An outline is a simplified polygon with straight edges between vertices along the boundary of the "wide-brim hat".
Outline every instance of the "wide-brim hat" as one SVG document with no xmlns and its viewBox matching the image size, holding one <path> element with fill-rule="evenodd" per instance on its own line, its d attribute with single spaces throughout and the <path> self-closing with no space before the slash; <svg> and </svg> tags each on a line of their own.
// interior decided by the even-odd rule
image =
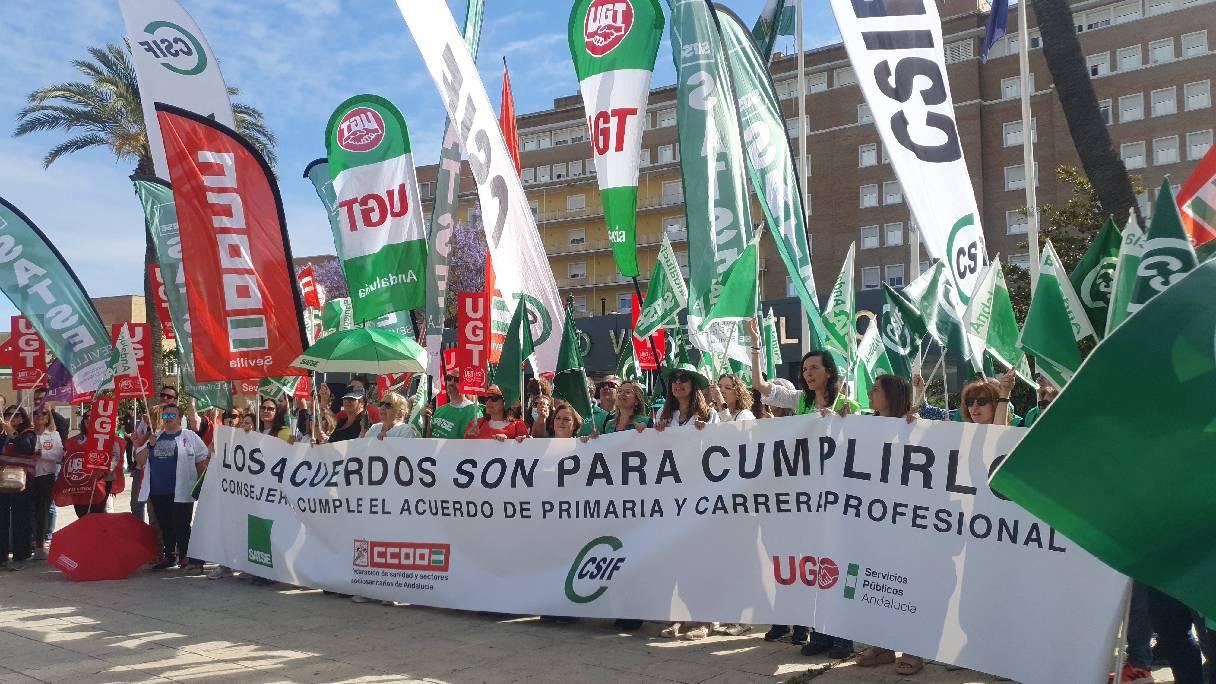
<svg viewBox="0 0 1216 684">
<path fill-rule="evenodd" d="M 694 366 L 690 363 L 685 362 L 673 367 L 665 368 L 663 374 L 664 379 L 670 384 L 670 377 L 675 374 L 681 372 L 686 372 L 693 377 L 696 384 L 701 390 L 707 389 L 709 382 L 708 378 L 704 375 Z"/>
</svg>

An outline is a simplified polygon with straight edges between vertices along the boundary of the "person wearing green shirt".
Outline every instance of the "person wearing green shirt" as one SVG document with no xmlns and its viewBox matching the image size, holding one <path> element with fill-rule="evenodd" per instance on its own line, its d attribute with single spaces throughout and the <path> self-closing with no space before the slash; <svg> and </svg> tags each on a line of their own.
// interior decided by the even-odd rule
<svg viewBox="0 0 1216 684">
<path fill-rule="evenodd" d="M 607 432 L 605 428 L 609 415 L 616 408 L 616 392 L 621 383 L 621 379 L 614 375 L 607 375 L 596 384 L 596 396 L 597 402 L 592 404 L 592 413 L 588 420 L 585 420 L 579 434 L 581 436 Z"/>
<path fill-rule="evenodd" d="M 1041 380 L 1037 391 L 1037 405 L 1028 410 L 1021 422 L 1015 424 L 1028 428 L 1032 426 L 1054 399 L 1059 392 L 1054 387 Z"/>
<path fill-rule="evenodd" d="M 623 431 L 631 428 L 640 432 L 646 428 L 653 426 L 653 422 L 647 414 L 645 391 L 638 382 L 628 381 L 617 387 L 615 395 L 615 409 L 607 413 L 601 430 L 604 434 Z"/>
<path fill-rule="evenodd" d="M 466 397 L 460 390 L 459 369 L 448 369 L 444 375 L 445 388 L 449 401 L 435 410 L 430 418 L 427 437 L 451 439 L 462 439 L 466 429 L 470 422 L 482 417 L 482 408 L 479 402 Z"/>
</svg>

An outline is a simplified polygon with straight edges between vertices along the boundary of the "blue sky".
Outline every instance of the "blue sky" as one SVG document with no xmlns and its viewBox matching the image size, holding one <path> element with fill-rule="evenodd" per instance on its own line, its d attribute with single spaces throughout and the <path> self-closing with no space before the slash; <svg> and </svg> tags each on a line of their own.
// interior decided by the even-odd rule
<svg viewBox="0 0 1216 684">
<path fill-rule="evenodd" d="M 365 91 L 394 100 L 407 119 L 417 164 L 436 162 L 445 111 L 393 0 L 179 0 L 195 17 L 220 61 L 227 83 L 243 90 L 238 99 L 261 109 L 279 140 L 278 174 L 295 256 L 334 252 L 324 213 L 309 183 L 300 176 L 307 163 L 323 154 L 323 129 L 332 110 L 345 98 Z M 106 150 L 78 153 L 44 170 L 40 161 L 47 150 L 63 138 L 58 133 L 12 138 L 16 115 L 33 89 L 77 77 L 70 60 L 85 57 L 87 47 L 121 40 L 124 24 L 113 0 L 57 0 L 51 4 L 14 0 L 5 3 L 0 24 L 0 66 L 5 76 L 0 99 L 0 196 L 17 205 L 54 241 L 94 297 L 142 292 L 143 220 L 128 178 L 132 168 L 115 162 Z M 551 107 L 553 98 L 578 92 L 566 42 L 567 0 L 487 0 L 478 63 L 492 102 L 498 103 L 502 57 L 509 61 L 517 111 L 524 113 Z M 825 1 L 806 4 L 806 48 L 838 41 L 837 28 Z M 663 40 L 652 84 L 663 87 L 674 81 L 669 42 Z M 764 0 L 730 0 L 725 3 L 750 25 Z M 0 296 L 0 330 L 16 310 Z M 458 22 L 464 18 L 464 0 L 446 0 Z M 793 38 L 782 38 L 776 49 L 792 52 Z"/>
</svg>

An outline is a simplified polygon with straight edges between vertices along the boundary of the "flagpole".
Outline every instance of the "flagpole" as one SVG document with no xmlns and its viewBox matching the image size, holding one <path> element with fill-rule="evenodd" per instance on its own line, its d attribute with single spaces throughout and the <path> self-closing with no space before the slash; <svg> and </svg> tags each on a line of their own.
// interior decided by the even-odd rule
<svg viewBox="0 0 1216 684">
<path fill-rule="evenodd" d="M 1026 0 L 1018 0 L 1020 96 L 1022 124 L 1024 177 L 1030 269 L 1031 289 L 1032 294 L 1037 285 L 1039 272 L 1039 218 L 1036 193 L 1037 174 L 1035 168 L 1033 146 L 1034 130 L 1030 99 L 1031 95 L 1029 60 L 1029 42 Z"/>
<path fill-rule="evenodd" d="M 795 23 L 795 33 L 797 76 L 797 101 L 799 140 L 799 161 L 798 168 L 800 189 L 804 204 L 804 223 L 807 219 L 805 207 L 809 204 L 807 163 L 806 96 L 805 63 L 803 32 L 804 34 L 803 4 L 802 0 L 796 0 Z M 804 332 L 801 336 L 801 350 L 804 357 L 811 349 L 810 312 L 804 312 L 803 321 Z M 813 305 L 818 306 L 817 300 Z M 814 288 L 812 283 L 812 294 Z"/>
</svg>

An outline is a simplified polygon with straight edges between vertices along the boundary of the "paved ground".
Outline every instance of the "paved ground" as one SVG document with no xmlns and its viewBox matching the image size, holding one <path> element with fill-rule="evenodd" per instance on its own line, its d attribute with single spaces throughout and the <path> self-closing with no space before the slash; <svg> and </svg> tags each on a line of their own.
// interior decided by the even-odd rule
<svg viewBox="0 0 1216 684">
<path fill-rule="evenodd" d="M 540 623 L 536 618 L 510 619 L 423 607 L 359 604 L 315 591 L 282 586 L 258 587 L 238 577 L 212 581 L 200 576 L 145 572 L 122 582 L 73 583 L 41 561 L 20 572 L 0 573 L 0 684 L 193 681 L 247 683 L 290 682 L 424 682 L 466 684 L 521 682 L 578 684 L 745 683 L 806 682 L 808 670 L 820 671 L 813 684 L 853 682 L 948 684 L 991 682 L 991 677 L 967 671 L 949 672 L 934 663 L 916 677 L 901 679 L 890 666 L 865 669 L 824 659 L 802 658 L 791 644 L 768 644 L 757 634 L 689 642 L 666 640 L 656 635 L 661 626 L 648 624 L 637 634 L 617 634 L 609 621 L 591 620 L 564 626 Z M 74 519 L 61 511 L 60 527 Z"/>
</svg>

